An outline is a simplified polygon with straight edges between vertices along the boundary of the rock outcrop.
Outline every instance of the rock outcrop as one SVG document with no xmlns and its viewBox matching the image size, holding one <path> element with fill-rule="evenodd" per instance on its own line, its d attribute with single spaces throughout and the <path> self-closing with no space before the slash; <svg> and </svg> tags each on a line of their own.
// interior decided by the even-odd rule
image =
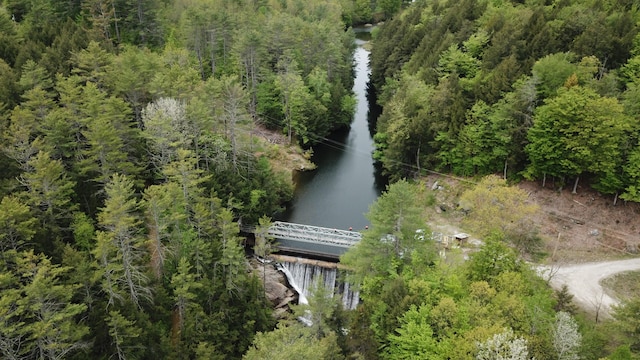
<svg viewBox="0 0 640 360">
<path fill-rule="evenodd" d="M 297 304 L 298 300 L 298 295 L 289 285 L 285 275 L 277 269 L 274 262 L 266 263 L 264 264 L 260 261 L 254 259 L 250 261 L 253 268 L 260 280 L 264 282 L 266 297 L 273 304 L 274 310 L 274 316 L 278 319 L 285 317 L 287 312 L 290 312 L 290 304 Z"/>
</svg>

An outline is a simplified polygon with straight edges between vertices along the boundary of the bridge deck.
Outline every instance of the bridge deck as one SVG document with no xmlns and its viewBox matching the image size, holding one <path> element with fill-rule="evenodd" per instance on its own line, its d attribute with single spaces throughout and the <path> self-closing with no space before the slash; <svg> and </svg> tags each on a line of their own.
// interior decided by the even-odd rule
<svg viewBox="0 0 640 360">
<path fill-rule="evenodd" d="M 346 249 L 352 246 L 361 240 L 362 236 L 359 232 L 335 229 L 276 221 L 271 226 L 267 234 L 278 240 L 283 240 L 292 241 L 337 247 Z"/>
</svg>

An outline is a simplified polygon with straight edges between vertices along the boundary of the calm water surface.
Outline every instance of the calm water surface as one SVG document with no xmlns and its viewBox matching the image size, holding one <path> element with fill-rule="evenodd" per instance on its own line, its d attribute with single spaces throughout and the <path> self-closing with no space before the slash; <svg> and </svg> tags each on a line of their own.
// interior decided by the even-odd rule
<svg viewBox="0 0 640 360">
<path fill-rule="evenodd" d="M 313 162 L 318 166 L 318 170 L 297 174 L 295 197 L 285 213 L 280 216 L 281 220 L 303 224 L 335 228 L 360 230 L 369 224 L 364 215 L 383 189 L 385 182 L 376 171 L 372 157 L 374 146 L 369 130 L 368 115 L 369 106 L 366 95 L 367 85 L 369 78 L 369 51 L 362 47 L 368 41 L 369 33 L 361 29 L 356 29 L 357 47 L 354 57 L 356 75 L 353 89 L 357 99 L 357 105 L 351 128 L 334 134 L 321 144 L 314 146 Z"/>
</svg>

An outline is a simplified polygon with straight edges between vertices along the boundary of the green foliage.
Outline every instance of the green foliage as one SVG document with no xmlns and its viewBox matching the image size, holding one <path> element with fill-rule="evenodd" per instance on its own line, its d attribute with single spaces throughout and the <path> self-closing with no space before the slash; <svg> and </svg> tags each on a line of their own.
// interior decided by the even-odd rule
<svg viewBox="0 0 640 360">
<path fill-rule="evenodd" d="M 85 251 L 90 250 L 95 240 L 95 227 L 93 223 L 90 218 L 88 218 L 86 214 L 81 212 L 78 212 L 74 214 L 71 226 L 73 233 L 73 237 L 75 241 L 76 246 Z"/>
<path fill-rule="evenodd" d="M 128 153 L 139 139 L 139 129 L 134 126 L 129 117 L 130 109 L 124 101 L 115 97 L 109 97 L 90 82 L 83 88 L 83 96 L 86 97 L 84 127 L 81 131 L 82 136 L 86 139 L 85 146 L 81 151 L 82 160 L 77 163 L 79 173 L 102 185 L 106 184 L 113 175 L 117 173 L 134 176 L 141 170 L 132 160 Z"/>
<path fill-rule="evenodd" d="M 72 202 L 75 183 L 68 177 L 61 160 L 52 159 L 49 153 L 41 151 L 30 159 L 27 164 L 31 170 L 22 174 L 21 183 L 26 189 L 25 197 L 27 202 L 43 223 L 43 228 L 51 232 L 50 237 L 54 234 L 60 234 L 61 230 L 69 223 L 72 211 L 76 210 L 77 205 Z"/>
<path fill-rule="evenodd" d="M 354 269 L 352 276 L 355 283 L 362 283 L 364 287 L 368 281 L 376 281 L 375 279 L 382 276 L 397 276 L 402 270 L 404 266 L 411 263 L 411 259 L 415 256 L 419 256 L 422 261 L 430 261 L 433 257 L 432 245 L 427 239 L 421 240 L 415 236 L 415 231 L 423 226 L 420 217 L 420 210 L 417 206 L 414 194 L 416 185 L 411 184 L 404 179 L 391 185 L 387 189 L 370 208 L 367 217 L 370 221 L 372 226 L 364 232 L 362 240 L 355 246 L 349 249 L 341 258 L 341 262 Z"/>
<path fill-rule="evenodd" d="M 148 285 L 149 280 L 146 274 L 145 250 L 143 246 L 143 240 L 138 229 L 140 222 L 137 212 L 139 205 L 133 190 L 133 182 L 125 176 L 116 174 L 107 185 L 105 190 L 107 198 L 104 207 L 98 216 L 99 224 L 103 230 L 97 233 L 97 243 L 92 253 L 98 261 L 100 269 L 99 273 L 102 278 L 102 289 L 108 297 L 108 304 L 123 304 L 125 299 L 135 306 L 140 308 L 142 302 L 152 301 L 151 289 Z"/>
<path fill-rule="evenodd" d="M 486 238 L 486 243 L 479 252 L 475 253 L 468 264 L 468 268 L 467 277 L 472 281 L 487 281 L 490 283 L 498 276 L 504 272 L 511 271 L 518 271 L 522 265 L 512 250 L 502 243 L 500 237 Z"/>
<path fill-rule="evenodd" d="M 536 233 L 536 228 L 531 219 L 538 210 L 537 205 L 528 202 L 526 193 L 518 188 L 507 185 L 506 181 L 490 174 L 471 189 L 463 193 L 460 199 L 460 207 L 469 214 L 463 219 L 470 227 L 484 237 L 495 235 L 503 237 L 515 244 L 522 253 L 532 253 L 538 250 L 540 245 Z"/>
<path fill-rule="evenodd" d="M 129 358 L 135 358 L 139 357 L 143 346 L 138 343 L 137 338 L 139 338 L 142 331 L 139 327 L 136 326 L 135 321 L 129 320 L 118 311 L 110 311 L 107 320 L 108 332 L 111 339 L 111 355 L 120 359 Z"/>
<path fill-rule="evenodd" d="M 254 233 L 255 237 L 254 253 L 258 256 L 263 259 L 267 259 L 274 249 L 273 248 L 273 243 L 274 239 L 269 235 L 267 234 L 268 230 L 271 226 L 271 219 L 265 216 L 264 216 L 259 219 L 258 225 L 256 228 Z"/>
<path fill-rule="evenodd" d="M 565 283 L 560 290 L 555 292 L 556 301 L 556 305 L 554 307 L 554 311 L 558 312 L 562 311 L 571 314 L 575 314 L 577 310 L 577 306 L 573 302 L 573 296 L 569 292 L 568 287 Z"/>
<path fill-rule="evenodd" d="M 633 354 L 630 349 L 630 345 L 623 345 L 619 347 L 613 352 L 613 353 L 606 358 L 606 359 L 611 360 L 618 360 L 637 359 L 638 357 Z"/>
<path fill-rule="evenodd" d="M 552 8 L 538 2 L 517 3 L 460 1 L 447 3 L 415 2 L 398 16 L 381 26 L 375 39 L 371 59 L 373 89 L 385 113 L 379 118 L 376 158 L 395 179 L 414 174 L 424 168 L 442 169 L 466 176 L 491 174 L 500 171 L 507 177 L 543 178 L 545 174 L 557 177 L 589 177 L 595 188 L 605 193 L 616 194 L 629 186 L 627 198 L 634 198 L 636 185 L 623 175 L 622 166 L 634 163 L 626 158 L 628 143 L 636 143 L 632 128 L 637 128 L 634 121 L 621 118 L 621 109 L 614 98 L 620 94 L 620 88 L 627 88 L 627 114 L 635 116 L 637 112 L 634 80 L 637 76 L 637 60 L 629 59 L 638 29 L 630 20 L 635 15 L 623 6 L 607 6 L 592 8 L 573 2 L 558 3 Z M 558 141 L 556 136 L 545 145 L 539 143 L 542 134 L 538 128 L 553 129 L 550 123 L 534 125 L 554 100 L 542 100 L 566 97 L 562 89 L 577 85 L 598 94 L 602 99 L 588 95 L 585 103 L 594 104 L 595 110 L 574 98 L 560 107 L 568 110 L 573 103 L 578 113 L 577 118 L 596 119 L 595 126 L 587 120 L 584 128 L 569 130 L 563 134 L 580 137 L 581 146 Z M 404 81 L 414 76 L 436 91 L 421 94 L 419 103 L 424 104 L 426 112 L 420 115 L 422 126 L 408 127 L 414 120 L 405 106 L 417 84 Z M 621 148 L 613 148 L 604 139 L 614 139 L 612 143 L 621 144 Z M 601 109 L 614 109 L 607 120 Z M 603 146 L 607 150 L 597 154 L 592 150 Z M 621 75 L 615 71 L 628 61 Z M 592 114 L 580 113 L 577 108 L 583 108 Z M 605 154 L 616 154 L 611 158 L 601 159 Z M 622 124 L 627 124 L 628 129 L 620 133 Z M 523 81 L 525 74 L 533 75 Z M 561 158 L 564 164 L 555 165 Z M 570 128 L 565 122 L 561 128 Z"/>
<path fill-rule="evenodd" d="M 640 335 L 640 317 L 637 316 L 640 311 L 640 299 L 636 298 L 625 302 L 614 310 L 614 318 L 618 320 L 618 325 L 623 334 L 625 335 L 629 342 L 629 349 L 636 353 L 640 352 Z"/>
<path fill-rule="evenodd" d="M 425 306 L 418 308 L 412 306 L 402 317 L 401 322 L 401 327 L 397 330 L 397 334 L 390 335 L 390 345 L 387 353 L 383 358 L 388 359 L 409 359 L 413 358 L 430 359 L 440 359 L 448 353 L 445 345 L 438 343 L 428 322 L 429 316 L 429 308 Z"/>
<path fill-rule="evenodd" d="M 537 87 L 540 99 L 544 99 L 554 97 L 559 89 L 564 85 L 571 75 L 576 74 L 577 70 L 577 66 L 573 62 L 573 58 L 571 54 L 561 53 L 548 55 L 537 61 L 532 68 L 533 75 L 538 84 Z"/>
<path fill-rule="evenodd" d="M 309 358 L 326 360 L 331 359 L 343 359 L 336 341 L 336 336 L 334 332 L 318 340 L 307 327 L 301 324 L 290 324 L 292 325 L 281 324 L 274 330 L 270 332 L 262 333 L 257 334 L 253 345 L 243 357 L 244 360 L 273 359 L 292 359 Z"/>
<path fill-rule="evenodd" d="M 413 165 L 419 170 L 421 162 L 430 156 L 430 143 L 440 124 L 430 124 L 427 119 L 431 109 L 429 99 L 433 97 L 433 88 L 427 85 L 417 77 L 409 76 L 403 76 L 400 81 L 387 88 L 386 95 L 392 96 L 381 115 L 377 125 L 377 132 L 374 138 L 376 149 L 375 158 L 383 163 L 386 172 L 393 181 L 401 179 Z"/>
<path fill-rule="evenodd" d="M 613 172 L 620 154 L 620 142 L 628 123 L 624 117 L 622 107 L 616 99 L 601 97 L 591 90 L 580 86 L 572 86 L 559 92 L 557 96 L 546 101 L 544 105 L 538 108 L 534 120 L 534 124 L 527 135 L 531 143 L 526 147 L 531 163 L 528 173 L 534 176 L 548 174 L 561 177 L 570 176 L 579 176 L 584 173 L 601 174 Z"/>
<path fill-rule="evenodd" d="M 32 216 L 27 205 L 23 203 L 13 195 L 2 197 L 0 204 L 0 219 L 2 219 L 0 223 L 0 243 L 3 251 L 14 250 L 20 250 L 32 239 L 36 232 L 35 227 L 37 219 Z"/>
<path fill-rule="evenodd" d="M 586 150 L 568 143 L 579 157 L 569 159 L 606 192 L 624 191 L 626 200 L 637 198 L 635 159 L 637 103 L 637 59 L 627 60 L 637 44 L 637 19 L 628 5 L 613 1 L 591 6 L 568 1 L 554 4 L 462 1 L 455 2 L 351 1 L 171 1 L 161 4 L 148 0 L 68 2 L 5 0 L 0 7 L 0 120 L 3 178 L 0 208 L 0 349 L 3 358 L 45 357 L 50 358 L 240 358 L 257 337 L 246 358 L 341 358 L 340 316 L 331 313 L 332 302 L 324 297 L 314 305 L 324 309 L 312 330 L 296 323 L 267 333 L 274 325 L 259 281 L 248 273 L 235 222 L 240 218 L 247 224 L 274 213 L 292 194 L 290 179 L 275 173 L 267 158 L 256 155 L 254 123 L 289 131 L 301 142 L 314 143 L 336 128 L 349 124 L 355 103 L 352 87 L 353 34 L 342 23 L 387 21 L 374 32 L 371 79 L 385 112 L 378 123 L 377 156 L 395 180 L 435 166 L 466 174 L 507 173 L 511 177 L 532 164 L 523 151 L 533 116 L 555 115 L 549 107 L 565 108 L 560 99 L 585 105 L 585 125 L 597 125 L 594 137 L 566 137 L 603 151 Z M 363 304 L 354 316 L 347 341 L 354 356 L 408 358 L 427 349 L 451 358 L 470 359 L 476 354 L 475 342 L 484 342 L 508 326 L 529 341 L 529 352 L 539 358 L 550 358 L 552 313 L 547 291 L 534 282 L 508 250 L 490 242 L 471 262 L 463 277 L 436 261 L 431 242 L 415 237 L 415 229 L 425 229 L 414 201 L 419 190 L 402 181 L 371 208 L 372 225 L 351 262 L 361 279 Z M 605 341 L 594 336 L 583 346 L 584 354 L 603 353 Z M 618 339 L 635 338 L 628 314 Z M 536 162 L 532 177 L 561 168 Z M 568 123 L 566 128 L 581 135 L 593 129 Z"/>
<path fill-rule="evenodd" d="M 501 117 L 497 116 L 498 106 L 490 107 L 482 101 L 478 101 L 467 113 L 466 121 L 459 133 L 457 141 L 453 141 L 448 133 L 441 132 L 437 139 L 442 145 L 441 151 L 438 156 L 444 164 L 449 165 L 454 173 L 465 175 L 485 174 L 499 169 L 507 161 L 510 151 L 508 147 L 512 137 L 509 127 Z"/>
<path fill-rule="evenodd" d="M 86 304 L 73 303 L 71 300 L 78 288 L 77 284 L 65 283 L 64 279 L 70 269 L 52 263 L 50 259 L 42 255 L 35 255 L 32 250 L 27 252 L 6 252 L 0 264 L 0 294 L 0 323 L 2 324 L 0 332 L 0 354 L 5 358 L 19 358 L 37 353 L 49 359 L 65 359 L 86 349 L 89 343 L 84 340 L 90 331 L 87 325 L 79 320 L 87 309 Z"/>
</svg>

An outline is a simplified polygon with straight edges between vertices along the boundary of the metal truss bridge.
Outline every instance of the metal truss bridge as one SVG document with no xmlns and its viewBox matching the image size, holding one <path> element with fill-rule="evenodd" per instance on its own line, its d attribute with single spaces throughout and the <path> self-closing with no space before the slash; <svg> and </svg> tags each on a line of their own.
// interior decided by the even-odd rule
<svg viewBox="0 0 640 360">
<path fill-rule="evenodd" d="M 314 226 L 298 224 L 277 221 L 272 223 L 267 235 L 275 239 L 279 250 L 283 252 L 287 252 L 319 256 L 337 259 L 341 255 L 349 248 L 361 240 L 362 234 L 356 231 L 351 231 Z"/>
</svg>

